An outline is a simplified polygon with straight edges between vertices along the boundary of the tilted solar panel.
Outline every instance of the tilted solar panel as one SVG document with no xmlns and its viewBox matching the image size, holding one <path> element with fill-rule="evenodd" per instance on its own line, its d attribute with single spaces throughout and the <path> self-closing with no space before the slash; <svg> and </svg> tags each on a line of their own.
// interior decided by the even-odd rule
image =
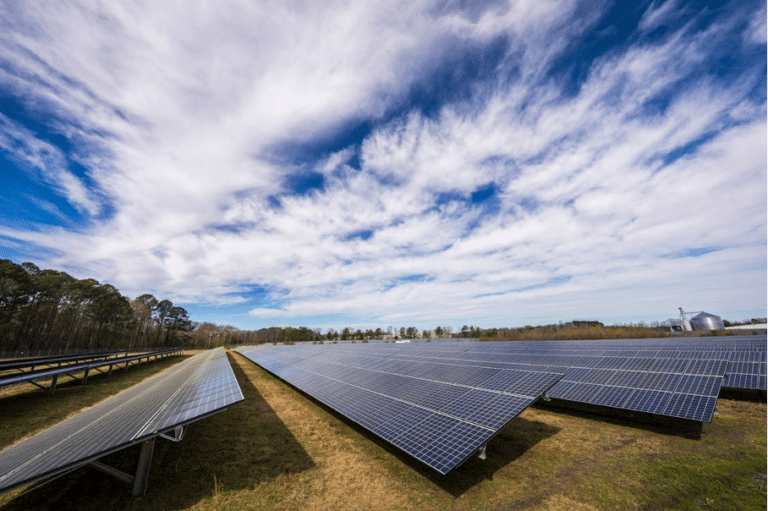
<svg viewBox="0 0 768 511">
<path fill-rule="evenodd" d="M 488 368 L 440 362 L 436 359 L 420 362 L 377 356 L 350 355 L 347 350 L 330 350 L 306 346 L 299 348 L 305 356 L 297 357 L 284 347 L 241 348 L 237 350 L 247 358 L 441 473 L 446 474 L 464 461 L 492 438 L 497 432 L 537 399 L 560 378 L 562 374 Z M 373 349 L 368 353 L 383 352 Z"/>
<path fill-rule="evenodd" d="M 243 397 L 223 349 L 219 348 L 196 355 L 90 408 L 0 452 L 0 491 L 6 491 L 46 477 L 72 470 L 110 453 L 146 440 L 219 411 L 231 404 L 241 401 Z"/>
</svg>

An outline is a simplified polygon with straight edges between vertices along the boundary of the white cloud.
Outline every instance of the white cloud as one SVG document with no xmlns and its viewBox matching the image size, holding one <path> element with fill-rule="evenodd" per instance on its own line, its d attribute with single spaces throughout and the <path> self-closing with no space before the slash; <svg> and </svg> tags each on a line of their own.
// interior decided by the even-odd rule
<svg viewBox="0 0 768 511">
<path fill-rule="evenodd" d="M 447 11 L 437 15 L 429 2 L 411 2 L 406 6 L 310 2 L 266 7 L 249 2 L 194 6 L 156 2 L 140 7 L 83 3 L 14 12 L 15 30 L 1 35 L 0 84 L 57 115 L 81 150 L 77 156 L 115 209 L 114 216 L 77 235 L 62 228 L 36 232 L 3 227 L 0 234 L 56 250 L 49 264 L 107 280 L 128 294 L 151 292 L 175 301 L 237 303 L 252 284 L 280 291 L 280 309 L 256 307 L 250 315 L 266 320 L 333 314 L 395 322 L 461 317 L 514 325 L 517 318 L 581 314 L 583 302 L 598 314 L 627 315 L 641 302 L 653 310 L 673 310 L 694 290 L 710 304 L 729 281 L 745 285 L 765 270 L 733 271 L 735 263 L 749 267 L 757 257 L 754 247 L 765 243 L 765 107 L 747 94 L 756 82 L 728 84 L 691 77 L 724 27 L 723 23 L 692 37 L 686 27 L 657 43 L 631 46 L 598 58 L 575 96 L 562 95 L 562 83 L 548 77 L 555 59 L 600 13 L 570 21 L 572 3 L 520 2 L 479 12 Z M 485 82 L 459 104 L 445 104 L 429 117 L 415 109 L 385 123 L 388 114 L 401 108 L 410 90 L 443 64 L 450 50 L 483 45 L 503 35 L 510 44 L 500 66 L 517 66 L 516 79 Z M 344 125 L 367 121 L 375 128 L 359 148 L 344 148 L 298 169 L 279 150 L 334 137 Z M 93 216 L 100 205 L 73 174 L 58 170 L 54 181 L 71 201 Z M 302 196 L 281 195 L 284 176 L 309 169 L 324 175 L 324 189 Z M 676 4 L 669 2 L 648 9 L 640 26 L 649 31 L 674 14 Z M 470 193 L 492 181 L 499 189 L 494 207 L 468 204 Z M 721 249 L 697 258 L 668 256 L 703 246 Z M 649 113 L 648 100 L 662 98 L 670 104 Z M 5 121 L 0 136 L 22 131 Z M 679 149 L 683 156 L 666 166 L 665 157 Z M 61 163 L 41 162 L 41 169 L 62 169 Z M 360 169 L 349 166 L 359 152 Z"/>
<path fill-rule="evenodd" d="M 34 180 L 41 179 L 49 184 L 58 194 L 66 199 L 70 204 L 91 216 L 99 213 L 100 206 L 93 193 L 89 191 L 82 181 L 69 170 L 67 161 L 61 150 L 53 144 L 37 138 L 34 134 L 18 123 L 0 113 L 0 149 L 9 154 L 11 158 L 19 162 L 21 168 L 27 170 Z M 48 205 L 44 209 L 51 209 Z"/>
<path fill-rule="evenodd" d="M 639 28 L 646 31 L 651 31 L 660 26 L 670 19 L 675 15 L 678 6 L 676 0 L 662 0 L 658 1 L 655 1 L 645 12 L 639 24 Z"/>
</svg>

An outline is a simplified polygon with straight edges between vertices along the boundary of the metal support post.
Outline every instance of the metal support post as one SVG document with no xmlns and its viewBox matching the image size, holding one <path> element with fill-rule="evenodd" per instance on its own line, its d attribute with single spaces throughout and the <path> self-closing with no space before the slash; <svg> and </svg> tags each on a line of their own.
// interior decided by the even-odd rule
<svg viewBox="0 0 768 511">
<path fill-rule="evenodd" d="M 53 375 L 51 383 L 49 388 L 48 391 L 49 396 L 53 396 L 54 395 L 58 379 L 58 374 L 54 375 Z"/>
<path fill-rule="evenodd" d="M 133 482 L 133 497 L 139 497 L 144 496 L 147 490 L 149 476 L 152 457 L 155 440 L 155 437 L 152 438 L 143 442 L 137 470 Z"/>
<path fill-rule="evenodd" d="M 478 457 L 483 461 L 487 459 L 486 450 L 487 444 L 484 444 L 478 449 L 477 454 L 478 452 Z"/>
</svg>

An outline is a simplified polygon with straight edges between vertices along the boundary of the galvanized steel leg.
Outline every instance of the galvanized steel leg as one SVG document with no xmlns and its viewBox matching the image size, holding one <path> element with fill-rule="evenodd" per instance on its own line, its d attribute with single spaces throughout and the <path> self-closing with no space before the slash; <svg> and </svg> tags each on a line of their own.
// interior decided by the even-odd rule
<svg viewBox="0 0 768 511">
<path fill-rule="evenodd" d="M 52 378 L 51 384 L 48 390 L 49 395 L 52 396 L 54 395 L 57 383 L 58 378 L 59 374 L 55 374 Z"/>
<path fill-rule="evenodd" d="M 133 497 L 140 497 L 144 496 L 147 490 L 148 481 L 154 445 L 155 441 L 155 437 L 143 442 L 137 470 L 133 483 Z"/>
</svg>

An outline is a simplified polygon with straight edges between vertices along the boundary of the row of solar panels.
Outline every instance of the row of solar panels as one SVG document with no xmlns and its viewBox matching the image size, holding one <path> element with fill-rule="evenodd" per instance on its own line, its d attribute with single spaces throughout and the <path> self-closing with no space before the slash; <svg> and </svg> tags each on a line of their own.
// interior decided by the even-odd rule
<svg viewBox="0 0 768 511">
<path fill-rule="evenodd" d="M 101 356 L 71 357 L 26 363 L 21 366 L 8 364 L 20 372 L 8 370 L 0 376 L 0 387 L 22 383 L 31 383 L 40 387 L 44 388 L 38 381 L 51 379 L 50 385 L 47 390 L 50 395 L 54 394 L 60 376 L 65 375 L 78 379 L 75 375 L 82 372 L 81 383 L 85 385 L 91 370 L 99 370 L 104 367 L 108 367 L 108 374 L 111 375 L 113 367 L 125 364 L 123 369 L 127 370 L 130 363 L 135 362 L 140 364 L 143 359 L 148 363 L 152 359 L 156 359 L 183 354 L 183 350 L 176 348 L 172 348 L 130 355 L 123 355 L 121 351 L 117 355 Z M 46 365 L 50 367 L 38 368 Z"/>
<path fill-rule="evenodd" d="M 718 394 L 730 363 L 765 364 L 765 336 L 757 339 L 709 338 L 688 344 L 655 340 L 606 342 L 484 343 L 449 341 L 403 345 L 376 343 L 356 345 L 312 345 L 245 347 L 236 351 L 444 475 L 475 453 L 484 454 L 484 446 L 498 431 L 541 396 L 703 421 L 711 420 Z M 0 453 L 0 492 L 8 490 L 88 464 L 105 469 L 96 459 L 139 442 L 148 447 L 157 436 L 179 440 L 179 427 L 219 411 L 243 398 L 222 348 L 198 355 Z M 145 491 L 151 445 L 134 476 L 122 475 L 134 484 L 135 496 Z"/>
<path fill-rule="evenodd" d="M 378 343 L 333 345 L 273 346 L 240 349 L 242 353 L 267 369 L 279 367 L 275 374 L 317 398 L 311 386 L 304 388 L 292 381 L 293 368 L 333 377 L 335 372 L 352 369 L 438 381 L 449 373 L 454 383 L 469 382 L 473 385 L 488 385 L 498 372 L 513 370 L 562 375 L 547 393 L 551 398 L 705 422 L 711 421 L 721 386 L 765 389 L 765 337 L 745 336 L 674 339 L 567 341 L 489 343 L 443 340 L 430 343 L 392 344 Z M 401 391 L 407 400 L 408 390 L 388 389 L 390 395 Z M 451 406 L 462 407 L 465 403 L 457 398 Z M 728 374 L 728 368 L 738 371 Z M 440 399 L 453 399 L 441 395 Z M 410 381 L 399 381 L 404 385 Z"/>
<path fill-rule="evenodd" d="M 680 364 L 679 360 L 697 360 L 699 364 L 707 364 L 709 369 L 703 370 L 690 366 L 689 373 L 720 375 L 721 364 L 725 364 L 724 374 L 729 375 L 723 382 L 723 387 L 757 389 L 766 390 L 766 359 L 765 336 L 740 336 L 732 337 L 669 339 L 650 339 L 638 341 L 617 340 L 613 341 L 554 341 L 478 343 L 442 341 L 407 346 L 397 345 L 377 345 L 370 353 L 383 350 L 385 356 L 395 350 L 409 349 L 408 354 L 428 353 L 429 358 L 440 358 L 453 359 L 470 357 L 474 360 L 519 364 L 511 367 L 547 368 L 554 370 L 583 368 L 588 369 L 617 369 L 624 370 L 668 372 L 664 365 Z"/>
<path fill-rule="evenodd" d="M 16 370 L 33 370 L 37 367 L 42 366 L 50 367 L 54 365 L 60 366 L 64 364 L 73 363 L 84 361 L 110 358 L 120 355 L 128 355 L 128 350 L 118 350 L 85 354 L 69 355 L 60 355 L 45 357 L 16 358 L 0 361 L 0 372 L 13 369 Z"/>
<path fill-rule="evenodd" d="M 152 447 L 157 436 L 179 441 L 184 426 L 217 412 L 244 399 L 223 348 L 196 355 L 90 408 L 0 452 L 0 492 L 7 491 L 90 464 L 128 481 L 134 485 L 134 495 L 142 495 L 146 489 Z M 96 460 L 106 455 L 139 443 L 143 444 L 141 460 L 135 477 L 106 467 Z"/>
<path fill-rule="evenodd" d="M 386 372 L 375 369 L 306 358 L 296 358 L 278 349 L 257 349 L 237 350 L 252 361 L 303 391 L 443 474 L 455 468 L 487 442 L 502 428 L 552 386 L 563 375 L 536 371 L 495 370 L 492 377 L 469 380 L 459 371 L 441 371 L 437 364 L 419 363 L 418 373 Z"/>
</svg>

